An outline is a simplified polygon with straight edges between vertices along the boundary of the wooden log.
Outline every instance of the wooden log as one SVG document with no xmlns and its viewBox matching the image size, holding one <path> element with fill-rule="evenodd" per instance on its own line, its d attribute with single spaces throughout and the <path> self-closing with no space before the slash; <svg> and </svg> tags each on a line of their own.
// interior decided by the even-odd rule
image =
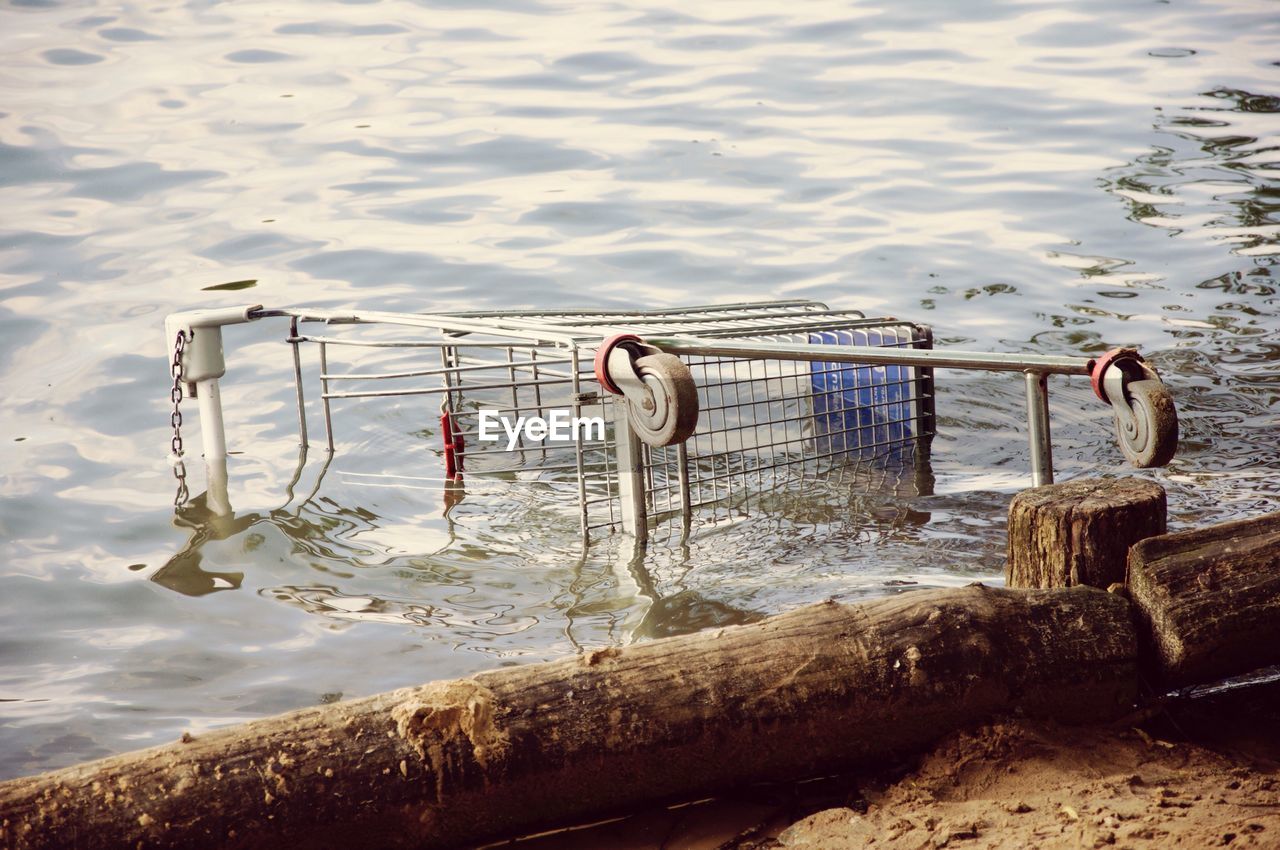
<svg viewBox="0 0 1280 850">
<path fill-rule="evenodd" d="M 1280 662 L 1280 512 L 1152 538 L 1139 542 L 1129 553 L 1128 591 L 1152 644 L 1159 671 L 1166 684 L 1177 685 L 1217 680 Z"/>
<path fill-rule="evenodd" d="M 1046 588 L 1085 585 L 1106 589 L 1113 583 L 1124 581 L 1128 548 L 1138 540 L 1166 532 L 1166 493 L 1156 482 L 1134 478 L 1099 479 L 1091 478 L 1050 485 L 1021 492 L 1010 502 L 1006 583 L 1010 587 Z"/>
<path fill-rule="evenodd" d="M 632 807 L 644 801 L 687 797 L 761 779 L 797 778 L 915 750 L 962 724 L 1012 710 L 1074 722 L 1110 718 L 1129 709 L 1136 695 L 1136 638 L 1125 599 L 1093 589 L 1017 591 L 974 586 L 958 589 L 913 592 L 861 604 L 822 603 L 751 624 L 492 672 L 297 712 L 198 736 L 190 740 L 0 784 L 0 844 L 8 848 L 205 847 L 444 847 L 510 835 Z"/>
</svg>

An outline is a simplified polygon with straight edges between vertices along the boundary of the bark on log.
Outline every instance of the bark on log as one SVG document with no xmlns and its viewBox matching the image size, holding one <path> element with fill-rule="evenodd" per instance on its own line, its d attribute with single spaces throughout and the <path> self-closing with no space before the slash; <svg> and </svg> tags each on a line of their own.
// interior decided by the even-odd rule
<svg viewBox="0 0 1280 850">
<path fill-rule="evenodd" d="M 443 847 L 509 835 L 632 807 L 643 801 L 684 797 L 755 780 L 796 778 L 911 751 L 964 724 L 1011 709 L 1076 723 L 1109 718 L 1128 710 L 1136 695 L 1136 638 L 1126 600 L 1097 590 L 1018 591 L 975 587 L 915 592 L 856 605 L 823 603 L 747 625 L 513 668 L 283 715 L 175 743 L 0 785 L 0 843 L 7 847 Z"/>
<path fill-rule="evenodd" d="M 1280 662 L 1280 512 L 1264 516 L 1151 538 L 1136 545 L 1130 552 L 1128 584 L 1130 596 L 1151 640 L 1158 667 L 1167 684 L 1176 685 L 1217 680 Z"/>
<path fill-rule="evenodd" d="M 1009 512 L 1006 582 L 1009 587 L 1052 588 L 1085 585 L 1106 589 L 1113 583 L 1124 582 L 1128 548 L 1139 540 L 1166 532 L 1166 493 L 1156 482 L 1133 478 L 1103 479 L 1093 478 L 1050 485 L 1021 492 L 1011 501 Z"/>
</svg>

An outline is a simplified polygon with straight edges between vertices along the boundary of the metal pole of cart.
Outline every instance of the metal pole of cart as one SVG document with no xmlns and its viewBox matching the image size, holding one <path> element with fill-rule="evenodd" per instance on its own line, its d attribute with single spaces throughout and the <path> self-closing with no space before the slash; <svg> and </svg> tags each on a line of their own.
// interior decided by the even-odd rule
<svg viewBox="0 0 1280 850">
<path fill-rule="evenodd" d="M 206 505 L 211 512 L 220 516 L 232 514 L 229 493 L 225 428 L 218 380 L 214 378 L 196 382 L 196 395 L 199 410 L 202 445 L 207 475 Z"/>
<path fill-rule="evenodd" d="M 637 543 L 643 544 L 648 538 L 648 526 L 645 479 L 642 442 L 631 426 L 627 400 L 620 400 L 614 404 L 615 416 L 614 420 L 618 490 L 620 504 L 622 529 L 624 533 L 632 535 Z"/>
<path fill-rule="evenodd" d="M 1048 375 L 1042 372 L 1026 371 L 1024 375 L 1032 470 L 1032 487 L 1038 487 L 1054 483 L 1054 478 L 1048 404 Z"/>
</svg>

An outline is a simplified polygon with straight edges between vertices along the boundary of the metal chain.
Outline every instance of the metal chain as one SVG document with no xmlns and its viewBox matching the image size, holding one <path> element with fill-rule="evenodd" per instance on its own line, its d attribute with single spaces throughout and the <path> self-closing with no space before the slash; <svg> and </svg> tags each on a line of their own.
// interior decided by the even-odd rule
<svg viewBox="0 0 1280 850">
<path fill-rule="evenodd" d="M 171 364 L 171 375 L 173 380 L 171 390 L 172 411 L 170 421 L 173 432 L 171 443 L 172 452 L 169 457 L 177 483 L 177 489 L 174 500 L 174 506 L 179 509 L 185 506 L 189 499 L 189 494 L 186 478 L 187 474 L 184 459 L 184 448 L 181 430 L 183 419 L 180 406 L 183 395 L 182 381 L 183 375 L 182 359 L 188 339 L 186 331 L 179 330 L 174 345 L 174 352 Z"/>
</svg>

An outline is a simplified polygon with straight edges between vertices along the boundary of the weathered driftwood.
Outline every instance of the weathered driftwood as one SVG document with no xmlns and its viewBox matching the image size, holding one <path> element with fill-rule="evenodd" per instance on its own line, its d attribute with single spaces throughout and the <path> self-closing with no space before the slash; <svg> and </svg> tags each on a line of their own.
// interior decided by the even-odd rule
<svg viewBox="0 0 1280 850">
<path fill-rule="evenodd" d="M 1130 550 L 1128 590 L 1152 643 L 1157 664 L 1168 685 L 1212 681 L 1280 662 L 1280 512 L 1144 540 Z"/>
<path fill-rule="evenodd" d="M 962 724 L 1009 710 L 1082 722 L 1115 716 L 1131 706 L 1136 690 L 1136 638 L 1125 599 L 1093 589 L 1018 591 L 971 586 L 963 589 L 915 592 L 856 605 L 822 603 L 752 624 L 483 674 L 275 717 L 176 743 L 0 785 L 0 845 L 7 847 L 443 847 L 607 813 L 643 801 L 692 795 L 758 779 L 799 777 L 914 750 Z"/>
<path fill-rule="evenodd" d="M 1022 491 L 1011 502 L 1009 512 L 1006 582 L 1009 587 L 1068 587 L 1082 584 L 1106 589 L 1113 583 L 1124 582 L 1128 548 L 1138 540 L 1166 532 L 1166 497 L 1164 489 L 1155 482 L 1134 478 L 1101 479 L 1089 478 Z"/>
</svg>

